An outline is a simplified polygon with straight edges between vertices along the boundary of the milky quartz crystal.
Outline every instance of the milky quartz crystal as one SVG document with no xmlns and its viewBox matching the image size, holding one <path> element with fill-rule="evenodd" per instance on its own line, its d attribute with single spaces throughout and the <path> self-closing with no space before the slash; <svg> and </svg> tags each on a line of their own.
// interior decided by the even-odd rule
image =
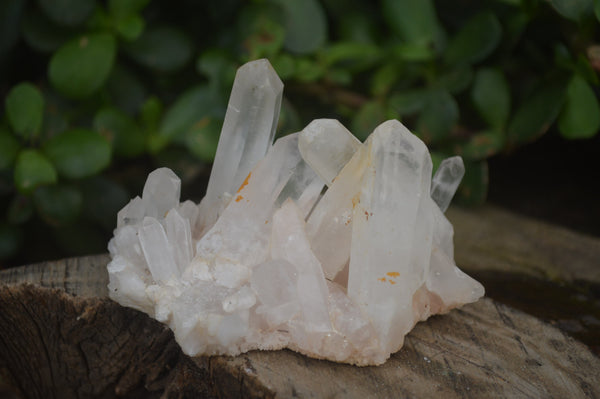
<svg viewBox="0 0 600 399">
<path fill-rule="evenodd" d="M 312 121 L 303 131 L 282 137 L 272 144 L 279 113 L 283 85 L 267 60 L 257 60 L 240 67 L 236 76 L 206 196 L 198 205 L 190 201 L 180 202 L 180 179 L 168 168 L 157 169 L 149 175 L 141 197 L 136 197 L 118 213 L 117 228 L 108 246 L 113 260 L 108 264 L 110 297 L 122 304 L 136 308 L 169 325 L 184 352 L 190 356 L 223 354 L 234 355 L 250 350 L 289 348 L 309 356 L 359 365 L 379 365 L 402 346 L 404 337 L 418 321 L 479 299 L 484 293 L 483 287 L 456 267 L 453 252 L 453 228 L 444 215 L 465 171 L 460 156 L 445 160 L 432 178 L 432 161 L 425 144 L 396 120 L 384 122 L 362 144 L 339 121 L 324 119 Z"/>
</svg>

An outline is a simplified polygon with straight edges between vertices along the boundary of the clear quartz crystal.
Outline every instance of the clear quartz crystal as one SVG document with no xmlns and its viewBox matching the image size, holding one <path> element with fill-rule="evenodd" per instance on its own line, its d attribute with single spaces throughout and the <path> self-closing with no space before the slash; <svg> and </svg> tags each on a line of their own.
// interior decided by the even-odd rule
<svg viewBox="0 0 600 399">
<path fill-rule="evenodd" d="M 402 344 L 404 335 L 412 328 L 412 309 L 411 300 L 414 293 L 424 281 L 423 269 L 428 268 L 429 259 L 419 257 L 432 247 L 427 235 L 431 236 L 430 225 L 420 229 L 417 217 L 422 199 L 428 197 L 431 172 L 431 160 L 424 144 L 397 121 L 388 121 L 378 127 L 367 140 L 369 164 L 363 178 L 360 198 L 353 211 L 353 224 L 348 295 L 368 316 L 376 329 L 383 350 L 396 351 Z"/>
<path fill-rule="evenodd" d="M 156 219 L 160 219 L 164 218 L 169 210 L 179 205 L 180 191 L 180 180 L 173 171 L 167 168 L 158 168 L 150 174 L 146 184 L 143 189 L 142 202 L 146 216 L 152 217 Z"/>
<path fill-rule="evenodd" d="M 461 271 L 454 262 L 453 230 L 444 213 L 465 171 L 459 156 L 444 161 L 431 182 L 431 158 L 424 143 L 397 121 L 383 122 L 362 145 L 338 121 L 322 119 L 311 122 L 302 132 L 284 136 L 271 145 L 281 102 L 281 82 L 265 59 L 240 67 L 233 89 L 206 198 L 198 205 L 190 201 L 179 203 L 180 181 L 171 170 L 162 167 L 149 175 L 141 197 L 136 197 L 117 214 L 117 227 L 108 245 L 112 260 L 108 266 L 110 296 L 124 305 L 136 308 L 169 325 L 183 351 L 190 356 L 222 354 L 235 355 L 249 350 L 290 348 L 310 356 L 359 365 L 380 364 L 401 347 L 405 336 L 417 321 L 479 299 L 484 293 L 483 286 Z"/>
<path fill-rule="evenodd" d="M 329 119 L 318 119 L 313 121 L 301 131 L 298 145 L 300 152 L 305 160 L 327 185 L 330 187 L 333 181 L 340 171 L 346 164 L 361 145 L 360 141 L 337 120 Z"/>
<path fill-rule="evenodd" d="M 190 224 L 190 220 L 183 217 L 181 215 L 175 207 L 167 213 L 165 220 L 165 229 L 171 252 L 178 270 L 181 274 L 185 270 L 190 263 L 193 256 L 193 247 Z"/>
<path fill-rule="evenodd" d="M 118 212 L 117 217 L 117 228 L 120 228 L 126 225 L 134 225 L 139 223 L 142 221 L 145 214 L 145 209 L 141 198 L 138 196 L 133 199 L 123 208 Z"/>
<path fill-rule="evenodd" d="M 360 183 L 368 161 L 368 150 L 366 146 L 361 147 L 342 170 L 314 209 L 307 221 L 307 232 L 311 242 L 313 251 L 322 264 L 325 276 L 332 281 L 348 262 L 350 257 L 350 250 L 352 235 L 352 220 L 353 210 L 358 202 L 360 195 Z"/>
<path fill-rule="evenodd" d="M 176 265 L 172 250 L 165 231 L 163 227 L 159 221 L 152 217 L 146 216 L 139 231 L 139 238 L 144 255 L 153 278 L 156 282 L 166 282 L 170 279 L 179 277 L 180 272 Z"/>
<path fill-rule="evenodd" d="M 463 160 L 460 156 L 455 156 L 443 160 L 435 174 L 432 180 L 431 191 L 431 195 L 433 199 L 438 205 L 442 212 L 446 211 L 464 175 L 465 171 Z"/>
<path fill-rule="evenodd" d="M 213 225 L 220 214 L 225 205 L 226 193 L 232 194 L 236 192 L 248 174 L 257 162 L 264 157 L 273 141 L 279 115 L 283 90 L 283 84 L 267 59 L 260 59 L 246 64 L 239 69 L 236 75 L 220 137 L 211 175 L 209 181 L 206 195 L 202 202 L 200 220 L 205 231 Z"/>
<path fill-rule="evenodd" d="M 306 169 L 297 147 L 298 135 L 292 134 L 279 139 L 274 145 L 264 159 L 255 166 L 216 223 L 197 243 L 197 256 L 211 262 L 221 259 L 227 259 L 230 264 L 239 263 L 248 266 L 264 261 L 269 243 L 270 224 L 274 209 L 283 194 L 293 200 L 298 200 L 306 189 L 312 188 L 316 181 L 320 191 L 323 184 L 315 173 Z M 311 203 L 307 208 L 313 207 Z"/>
<path fill-rule="evenodd" d="M 327 304 L 328 292 L 321 264 L 311 250 L 309 241 L 305 231 L 304 215 L 298 206 L 289 198 L 274 214 L 271 241 L 271 257 L 276 260 L 284 260 L 294 265 L 298 271 L 297 283 L 299 299 L 303 316 L 304 327 L 307 332 L 318 332 L 325 333 L 331 331 L 331 325 Z"/>
</svg>

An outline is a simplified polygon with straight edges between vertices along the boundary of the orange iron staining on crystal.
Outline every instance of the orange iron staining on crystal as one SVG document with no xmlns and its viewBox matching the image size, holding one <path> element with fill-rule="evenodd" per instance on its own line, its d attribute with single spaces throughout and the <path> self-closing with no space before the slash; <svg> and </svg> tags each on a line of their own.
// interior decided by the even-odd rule
<svg viewBox="0 0 600 399">
<path fill-rule="evenodd" d="M 238 195 L 235 200 L 235 202 L 240 202 L 243 198 L 243 196 L 239 195 Z"/>
<path fill-rule="evenodd" d="M 247 185 L 251 176 L 251 171 L 247 176 L 243 182 L 240 186 L 237 192 L 238 193 Z M 237 202 L 237 199 L 236 200 Z"/>
</svg>

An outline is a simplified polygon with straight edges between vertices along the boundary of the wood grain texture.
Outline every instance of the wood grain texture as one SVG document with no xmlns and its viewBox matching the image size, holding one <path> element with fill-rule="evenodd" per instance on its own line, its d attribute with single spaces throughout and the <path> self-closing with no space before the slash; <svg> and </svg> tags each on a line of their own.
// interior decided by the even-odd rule
<svg viewBox="0 0 600 399">
<path fill-rule="evenodd" d="M 106 298 L 82 298 L 67 294 L 63 290 L 43 288 L 27 284 L 14 286 L 0 286 L 0 367 L 16 385 L 19 392 L 30 398 L 111 398 L 118 396 L 137 398 L 182 397 L 182 393 L 190 389 L 203 396 L 210 392 L 206 371 L 197 367 L 180 349 L 174 340 L 172 332 L 165 326 L 137 311 L 125 308 Z"/>
<path fill-rule="evenodd" d="M 447 213 L 448 219 L 453 223 L 455 230 L 455 261 L 464 271 L 495 271 L 525 274 L 543 279 L 559 280 L 571 282 L 580 280 L 600 284 L 600 242 L 598 238 L 589 236 L 533 219 L 524 217 L 490 205 L 474 209 L 451 207 Z"/>
<path fill-rule="evenodd" d="M 291 351 L 254 351 L 235 357 L 218 356 L 190 358 L 182 354 L 168 329 L 140 312 L 122 307 L 106 298 L 108 255 L 99 255 L 23 267 L 0 272 L 0 342 L 0 373 L 9 373 L 4 380 L 13 381 L 27 397 L 111 397 L 118 393 L 130 397 L 223 397 L 227 398 L 250 397 L 378 398 L 397 397 L 600 397 L 600 360 L 583 345 L 533 317 L 485 298 L 478 302 L 418 324 L 406 339 L 405 346 L 382 366 L 362 368 L 309 358 Z M 589 258 L 598 251 L 598 241 L 575 233 L 511 215 L 490 206 L 476 212 L 450 211 L 456 230 L 456 256 L 463 269 L 524 271 L 544 275 L 568 276 L 572 280 L 598 277 L 591 268 L 598 260 Z M 548 255 L 549 247 L 554 245 L 558 258 Z M 574 262 L 578 265 L 568 270 L 561 270 Z M 578 261 L 569 260 L 569 256 L 584 257 Z"/>
</svg>

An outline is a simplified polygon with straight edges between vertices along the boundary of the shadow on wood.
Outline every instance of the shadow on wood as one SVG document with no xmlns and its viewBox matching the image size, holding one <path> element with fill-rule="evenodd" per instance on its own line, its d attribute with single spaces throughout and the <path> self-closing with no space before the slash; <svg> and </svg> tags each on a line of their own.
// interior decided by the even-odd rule
<svg viewBox="0 0 600 399">
<path fill-rule="evenodd" d="M 418 324 L 406 339 L 405 346 L 382 366 L 362 368 L 309 358 L 290 351 L 254 351 L 235 357 L 222 356 L 190 358 L 182 354 L 169 329 L 140 312 L 122 307 L 106 298 L 106 254 L 27 266 L 0 272 L 0 338 L 0 370 L 4 381 L 26 398 L 106 398 L 118 396 L 147 398 L 244 397 L 337 397 L 341 398 L 398 397 L 600 397 L 600 360 L 583 345 L 535 318 L 485 298 L 478 302 Z M 486 229 L 480 226 L 472 237 L 459 237 L 461 216 L 471 223 L 471 214 L 463 217 L 458 212 L 457 217 L 457 259 L 468 259 L 470 254 L 459 251 L 461 240 L 468 243 L 479 260 L 486 246 L 476 236 Z M 489 262 L 497 265 L 498 261 L 491 256 Z M 492 210 L 490 219 L 498 215 Z"/>
</svg>

